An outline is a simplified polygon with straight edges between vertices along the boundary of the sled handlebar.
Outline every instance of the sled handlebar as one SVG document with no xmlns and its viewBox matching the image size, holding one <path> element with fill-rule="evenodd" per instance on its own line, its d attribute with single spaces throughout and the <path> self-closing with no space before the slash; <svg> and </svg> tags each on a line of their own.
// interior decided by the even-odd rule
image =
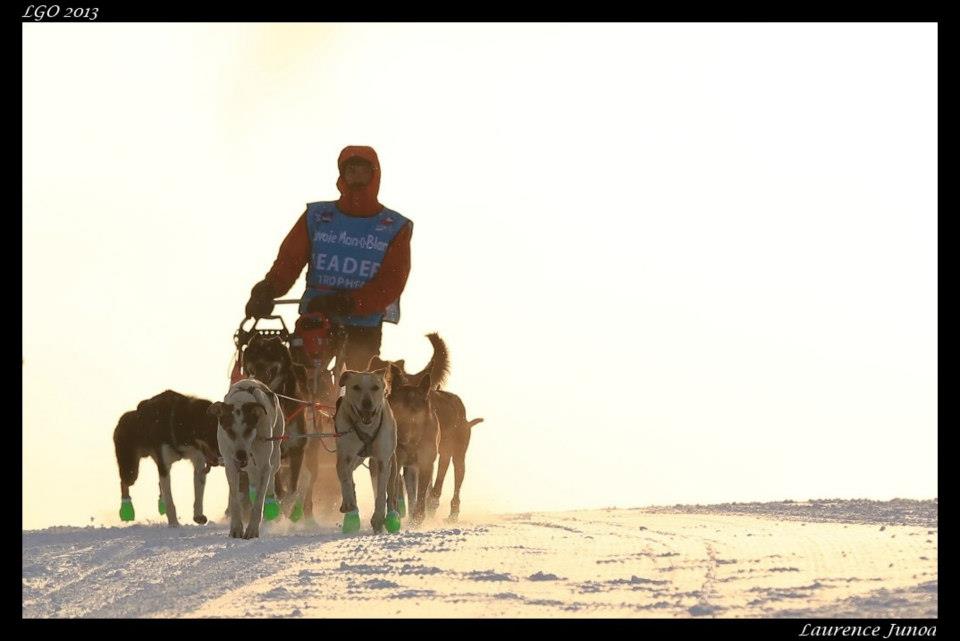
<svg viewBox="0 0 960 641">
<path fill-rule="evenodd" d="M 278 336 L 281 340 L 286 341 L 289 339 L 290 333 L 282 316 L 276 315 L 272 315 L 254 319 L 252 326 L 248 329 L 244 329 L 244 325 L 251 317 L 246 317 L 242 320 L 234 336 L 234 340 L 238 347 L 245 345 L 254 334 L 258 334 L 273 336 Z M 257 325 L 262 320 L 279 320 L 282 327 L 279 329 L 257 329 Z"/>
</svg>

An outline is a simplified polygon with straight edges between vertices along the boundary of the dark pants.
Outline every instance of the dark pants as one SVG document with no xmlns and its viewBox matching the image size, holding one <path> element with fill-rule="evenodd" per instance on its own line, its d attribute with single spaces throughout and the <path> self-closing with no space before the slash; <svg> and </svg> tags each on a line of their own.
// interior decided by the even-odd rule
<svg viewBox="0 0 960 641">
<path fill-rule="evenodd" d="M 371 358 L 379 355 L 382 337 L 382 324 L 374 327 L 341 326 L 335 326 L 331 332 L 329 345 L 331 355 L 335 355 L 344 347 L 345 365 L 347 369 L 357 371 L 367 371 Z"/>
</svg>

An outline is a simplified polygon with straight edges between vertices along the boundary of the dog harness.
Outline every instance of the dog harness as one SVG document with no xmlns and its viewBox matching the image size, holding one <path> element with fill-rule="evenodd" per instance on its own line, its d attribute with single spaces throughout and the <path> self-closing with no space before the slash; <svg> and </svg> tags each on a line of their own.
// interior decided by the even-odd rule
<svg viewBox="0 0 960 641">
<path fill-rule="evenodd" d="M 384 416 L 383 408 L 381 408 L 380 413 L 381 417 L 378 425 L 372 436 L 368 436 L 358 429 L 354 422 L 350 420 L 350 428 L 357 436 L 362 441 L 363 445 L 357 456 L 361 458 L 366 458 L 372 456 L 372 447 L 373 443 L 376 439 L 383 424 Z"/>
<path fill-rule="evenodd" d="M 288 422 L 305 411 L 307 406 L 313 406 L 314 410 L 314 427 L 316 424 L 316 414 L 317 410 L 325 410 L 330 411 L 336 409 L 332 406 L 325 405 L 321 403 L 303 400 L 281 394 L 276 394 L 278 397 L 299 403 L 302 406 L 296 410 L 284 419 Z M 291 440 L 293 438 L 309 438 L 338 437 L 343 436 L 349 432 L 338 432 L 329 433 L 321 432 L 316 432 L 308 434 L 285 434 L 274 437 L 260 437 L 265 441 L 283 442 Z"/>
</svg>

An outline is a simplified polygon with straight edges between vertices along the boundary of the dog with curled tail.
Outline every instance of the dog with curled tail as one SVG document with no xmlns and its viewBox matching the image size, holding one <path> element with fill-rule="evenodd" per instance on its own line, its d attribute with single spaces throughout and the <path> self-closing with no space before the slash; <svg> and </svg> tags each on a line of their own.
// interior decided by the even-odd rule
<svg viewBox="0 0 960 641">
<path fill-rule="evenodd" d="M 259 537 L 265 499 L 269 497 L 273 502 L 275 477 L 280 467 L 281 443 L 285 428 L 285 420 L 278 398 L 267 385 L 253 378 L 237 381 L 230 389 L 222 402 L 213 403 L 208 411 L 218 419 L 218 442 L 229 486 L 230 537 L 247 539 Z M 241 471 L 245 472 L 250 484 L 256 488 L 256 499 L 250 510 L 247 526 L 244 530 L 244 506 L 249 506 L 241 481 Z"/>
</svg>

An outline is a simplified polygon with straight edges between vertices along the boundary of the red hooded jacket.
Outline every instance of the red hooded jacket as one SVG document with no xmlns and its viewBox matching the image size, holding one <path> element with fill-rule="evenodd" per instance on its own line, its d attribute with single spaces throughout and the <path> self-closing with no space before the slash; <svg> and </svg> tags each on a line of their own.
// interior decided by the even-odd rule
<svg viewBox="0 0 960 641">
<path fill-rule="evenodd" d="M 351 313 L 361 315 L 383 312 L 387 306 L 398 298 L 404 289 L 410 268 L 410 242 L 412 235 L 412 225 L 408 223 L 396 234 L 387 249 L 382 264 L 374 277 L 360 288 L 347 291 L 355 304 Z M 275 296 L 282 296 L 290 290 L 309 260 L 311 251 L 305 210 L 282 243 L 276 260 L 265 278 L 271 283 Z M 342 178 L 338 178 L 337 187 L 341 195 L 335 205 L 347 215 L 369 217 L 377 214 L 384 208 L 377 199 L 381 172 L 376 152 L 369 146 L 348 146 L 341 151 L 338 161 L 338 168 L 350 157 L 361 157 L 370 162 L 373 168 L 372 180 L 360 193 L 353 193 L 347 190 Z"/>
</svg>

